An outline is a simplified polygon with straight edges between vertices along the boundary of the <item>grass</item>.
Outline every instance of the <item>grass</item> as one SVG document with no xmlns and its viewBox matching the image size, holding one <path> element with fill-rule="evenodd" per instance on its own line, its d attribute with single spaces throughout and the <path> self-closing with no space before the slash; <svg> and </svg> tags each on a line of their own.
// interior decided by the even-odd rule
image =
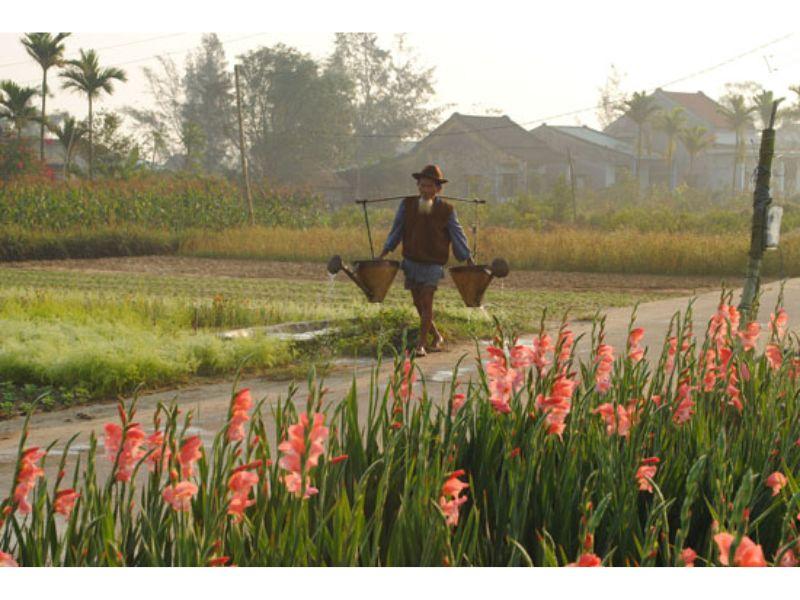
<svg viewBox="0 0 800 600">
<path fill-rule="evenodd" d="M 248 278 L 204 277 L 33 270 L 0 268 L 0 325 L 5 333 L 0 341 L 0 378 L 19 386 L 29 384 L 66 391 L 47 397 L 69 398 L 72 390 L 87 390 L 89 398 L 106 398 L 129 392 L 140 383 L 145 389 L 173 385 L 197 376 L 230 375 L 245 355 L 252 355 L 246 367 L 250 373 L 291 375 L 308 363 L 322 363 L 341 353 L 372 355 L 381 344 L 400 348 L 404 330 L 409 330 L 412 343 L 418 321 L 407 294 L 397 280 L 384 305 L 369 305 L 350 281 L 330 281 L 324 274 L 319 282 Z M 437 323 L 450 340 L 464 340 L 493 333 L 494 317 L 517 331 L 532 331 L 538 324 L 544 311 L 556 318 L 567 312 L 574 318 L 586 318 L 602 307 L 623 306 L 659 297 L 653 294 L 593 292 L 572 293 L 502 289 L 497 283 L 486 294 L 486 310 L 466 309 L 454 289 L 443 287 L 437 301 Z M 336 332 L 308 343 L 280 343 L 270 337 L 223 341 L 216 335 L 219 330 L 310 320 L 333 321 L 341 325 Z M 30 401 L 27 395 L 19 393 L 18 406 Z"/>
</svg>

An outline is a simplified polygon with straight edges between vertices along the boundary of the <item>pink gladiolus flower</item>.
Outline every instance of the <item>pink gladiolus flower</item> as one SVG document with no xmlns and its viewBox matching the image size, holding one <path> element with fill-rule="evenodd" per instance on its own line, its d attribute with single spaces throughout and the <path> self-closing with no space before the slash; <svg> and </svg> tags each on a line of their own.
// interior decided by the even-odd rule
<svg viewBox="0 0 800 600">
<path fill-rule="evenodd" d="M 798 564 L 798 560 L 791 548 L 782 555 L 778 563 L 780 567 L 796 567 Z"/>
<path fill-rule="evenodd" d="M 636 412 L 635 403 L 631 403 L 627 408 L 617 404 L 616 409 L 612 403 L 603 403 L 591 412 L 594 414 L 599 414 L 605 422 L 606 426 L 606 431 L 609 436 L 615 434 L 625 437 L 629 435 L 631 426 L 637 416 Z"/>
<path fill-rule="evenodd" d="M 467 501 L 467 497 L 463 496 L 459 497 L 462 491 L 470 485 L 458 479 L 466 473 L 462 470 L 458 470 L 450 474 L 442 488 L 439 500 L 439 505 L 445 517 L 447 526 L 456 526 L 458 523 L 460 506 Z"/>
<path fill-rule="evenodd" d="M 284 477 L 284 482 L 289 492 L 298 496 L 302 494 L 303 475 L 305 475 L 305 499 L 319 491 L 309 485 L 309 471 L 318 464 L 319 458 L 324 453 L 324 443 L 328 435 L 328 428 L 323 425 L 325 416 L 320 413 L 314 414 L 312 424 L 306 413 L 302 413 L 297 424 L 291 425 L 288 429 L 288 438 L 280 443 L 278 448 L 283 454 L 279 461 L 279 465 L 289 472 Z"/>
<path fill-rule="evenodd" d="M 602 563 L 601 559 L 596 555 L 592 553 L 585 553 L 579 557 L 578 561 L 570 563 L 566 566 L 570 567 L 601 567 Z"/>
<path fill-rule="evenodd" d="M 202 456 L 201 447 L 202 449 L 202 440 L 197 434 L 186 439 L 181 446 L 177 458 L 178 462 L 181 467 L 181 473 L 183 477 L 188 479 L 194 475 L 194 465 Z"/>
<path fill-rule="evenodd" d="M 62 515 L 65 517 L 69 517 L 74 507 L 76 501 L 80 494 L 76 493 L 74 489 L 65 489 L 57 492 L 55 498 L 53 506 L 54 506 L 54 512 Z"/>
<path fill-rule="evenodd" d="M 565 420 L 571 410 L 571 398 L 577 383 L 569 378 L 564 374 L 558 374 L 551 387 L 549 396 L 545 397 L 539 395 L 536 400 L 536 405 L 537 409 L 542 410 L 546 415 L 546 422 L 548 425 L 547 435 L 557 435 L 561 437 L 565 429 Z"/>
<path fill-rule="evenodd" d="M 636 363 L 640 361 L 644 354 L 644 349 L 639 346 L 640 343 L 644 335 L 644 328 L 636 328 L 631 331 L 628 338 L 628 355 L 629 359 Z"/>
<path fill-rule="evenodd" d="M 10 554 L 0 551 L 0 567 L 19 567 L 18 563 L 16 562 Z"/>
<path fill-rule="evenodd" d="M 227 440 L 233 442 L 244 440 L 245 432 L 244 426 L 250 419 L 249 412 L 253 405 L 249 388 L 245 388 L 236 395 L 232 402 L 231 413 L 231 417 L 227 432 Z"/>
<path fill-rule="evenodd" d="M 738 332 L 738 335 L 742 341 L 743 347 L 745 351 L 753 349 L 757 343 L 757 339 L 760 333 L 760 324 L 756 322 L 751 322 L 747 324 L 745 331 Z"/>
<path fill-rule="evenodd" d="M 567 364 L 571 357 L 574 343 L 574 335 L 569 329 L 565 329 L 560 332 L 556 347 L 560 348 L 556 361 L 559 368 L 559 372 L 564 373 L 567 367 Z"/>
<path fill-rule="evenodd" d="M 138 423 L 133 423 L 125 430 L 119 425 L 112 423 L 104 425 L 105 434 L 104 444 L 109 461 L 117 465 L 115 477 L 117 481 L 126 482 L 130 480 L 133 470 L 140 459 L 146 454 L 146 450 L 142 447 L 145 441 L 146 435 Z"/>
<path fill-rule="evenodd" d="M 146 459 L 148 470 L 152 472 L 160 464 L 165 467 L 167 465 L 171 452 L 169 448 L 164 448 L 164 433 L 161 431 L 156 431 L 146 438 L 146 451 L 153 450 Z"/>
<path fill-rule="evenodd" d="M 452 401 L 452 412 L 455 413 L 461 409 L 465 403 L 466 399 L 466 395 L 462 393 L 457 393 L 459 394 L 454 394 Z"/>
<path fill-rule="evenodd" d="M 674 368 L 674 363 L 677 352 L 677 336 L 673 336 L 668 339 L 667 358 L 665 365 L 665 370 L 667 374 L 671 373 Z"/>
<path fill-rule="evenodd" d="M 778 471 L 775 471 L 767 477 L 765 484 L 766 486 L 771 488 L 773 497 L 779 494 L 781 489 L 786 485 L 788 481 L 785 475 Z"/>
<path fill-rule="evenodd" d="M 44 470 L 36 464 L 45 454 L 39 447 L 33 447 L 21 453 L 19 471 L 17 477 L 17 484 L 14 491 L 13 499 L 20 513 L 27 514 L 31 512 L 32 508 L 28 502 L 28 494 L 32 491 L 36 484 L 37 479 L 44 476 Z"/>
<path fill-rule="evenodd" d="M 673 416 L 673 421 L 677 424 L 681 424 L 689 421 L 694 413 L 694 403 L 690 396 L 693 388 L 686 383 L 683 383 L 679 385 L 678 394 L 679 403 Z"/>
<path fill-rule="evenodd" d="M 599 344 L 597 351 L 597 355 L 595 361 L 597 364 L 595 377 L 596 389 L 599 393 L 605 393 L 610 389 L 611 377 L 611 373 L 613 366 L 614 359 L 612 346 L 605 344 Z"/>
<path fill-rule="evenodd" d="M 734 555 L 734 566 L 741 567 L 761 567 L 766 566 L 766 563 L 761 546 L 755 544 L 749 537 L 745 536 L 741 539 Z M 730 549 L 735 538 L 732 534 L 723 532 L 714 536 L 714 540 L 718 547 L 719 551 L 719 562 L 724 566 L 729 566 L 729 559 Z"/>
<path fill-rule="evenodd" d="M 411 400 L 413 389 L 413 385 L 416 380 L 416 373 L 414 372 L 412 363 L 407 352 L 403 365 L 403 372 L 400 384 L 399 395 L 395 395 L 395 386 L 392 386 L 392 394 L 394 398 L 407 402 Z"/>
<path fill-rule="evenodd" d="M 697 558 L 697 554 L 692 548 L 688 547 L 682 551 L 680 556 L 684 563 L 684 567 L 695 567 L 694 562 Z"/>
<path fill-rule="evenodd" d="M 188 511 L 191 507 L 191 500 L 198 491 L 197 485 L 189 481 L 181 481 L 176 484 L 167 486 L 162 492 L 162 496 L 165 502 L 171 505 L 175 511 Z"/>
<path fill-rule="evenodd" d="M 777 345 L 773 344 L 768 344 L 765 350 L 765 355 L 767 359 L 768 363 L 772 370 L 776 370 L 780 369 L 782 362 L 782 353 L 780 349 Z"/>
<path fill-rule="evenodd" d="M 227 513 L 234 516 L 234 522 L 239 522 L 243 519 L 245 510 L 250 506 L 255 505 L 255 499 L 249 499 L 251 489 L 258 483 L 259 479 L 257 474 L 245 470 L 241 470 L 232 474 L 228 483 L 228 488 L 231 492 L 232 496 L 229 502 Z"/>
<path fill-rule="evenodd" d="M 788 323 L 788 314 L 784 308 L 780 308 L 776 313 L 771 314 L 770 318 L 769 329 L 771 333 L 775 335 L 780 339 L 784 337 Z"/>
<path fill-rule="evenodd" d="M 656 457 L 652 457 L 643 460 L 641 466 L 637 469 L 636 476 L 637 483 L 640 491 L 646 491 L 652 493 L 653 489 L 651 481 L 655 476 L 657 469 L 656 464 L 661 461 Z"/>
</svg>

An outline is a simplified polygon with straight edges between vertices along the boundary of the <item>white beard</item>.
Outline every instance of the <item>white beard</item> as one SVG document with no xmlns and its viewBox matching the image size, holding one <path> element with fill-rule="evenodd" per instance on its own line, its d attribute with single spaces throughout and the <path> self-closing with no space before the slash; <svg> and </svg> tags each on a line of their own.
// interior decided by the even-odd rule
<svg viewBox="0 0 800 600">
<path fill-rule="evenodd" d="M 427 200 L 420 196 L 419 201 L 418 208 L 420 213 L 425 214 L 430 214 L 432 211 L 434 200 Z"/>
</svg>

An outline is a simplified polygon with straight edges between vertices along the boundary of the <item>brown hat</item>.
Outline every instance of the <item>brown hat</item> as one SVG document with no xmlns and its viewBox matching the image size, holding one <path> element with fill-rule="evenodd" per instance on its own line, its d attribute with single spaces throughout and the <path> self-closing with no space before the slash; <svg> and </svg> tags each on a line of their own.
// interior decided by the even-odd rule
<svg viewBox="0 0 800 600">
<path fill-rule="evenodd" d="M 444 184 L 448 182 L 444 177 L 442 172 L 438 165 L 428 165 L 423 168 L 421 172 L 411 174 L 413 177 L 418 180 L 422 178 L 426 178 L 434 180 L 437 184 Z"/>
</svg>

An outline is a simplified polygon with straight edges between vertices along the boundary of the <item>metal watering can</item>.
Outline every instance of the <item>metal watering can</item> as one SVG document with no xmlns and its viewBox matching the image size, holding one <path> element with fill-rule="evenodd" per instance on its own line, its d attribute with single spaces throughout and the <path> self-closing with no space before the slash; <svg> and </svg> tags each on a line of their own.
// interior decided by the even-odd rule
<svg viewBox="0 0 800 600">
<path fill-rule="evenodd" d="M 485 292 L 494 277 L 503 278 L 509 274 L 509 266 L 503 258 L 497 258 L 489 265 L 472 265 L 449 267 L 450 274 L 464 302 L 467 307 L 480 307 Z"/>
<path fill-rule="evenodd" d="M 342 271 L 363 291 L 369 302 L 378 303 L 383 301 L 399 269 L 400 263 L 394 260 L 381 260 L 377 259 L 356 261 L 353 262 L 353 269 L 349 268 L 342 260 L 339 255 L 334 255 L 327 264 L 327 270 L 332 275 Z"/>
</svg>

